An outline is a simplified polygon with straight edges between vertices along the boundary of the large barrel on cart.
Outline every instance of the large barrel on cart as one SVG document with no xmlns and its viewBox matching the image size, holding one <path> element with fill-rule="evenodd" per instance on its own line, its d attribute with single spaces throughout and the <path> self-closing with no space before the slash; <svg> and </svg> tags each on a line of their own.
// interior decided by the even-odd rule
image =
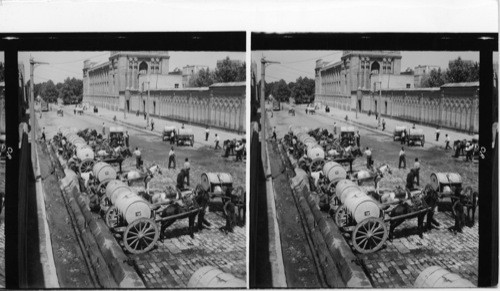
<svg viewBox="0 0 500 291">
<path fill-rule="evenodd" d="M 80 162 L 80 166 L 79 167 L 80 173 L 82 173 L 91 172 L 94 164 L 94 152 L 90 146 L 84 145 L 83 146 L 77 147 L 76 150 L 76 155 Z"/>
<path fill-rule="evenodd" d="M 191 146 L 195 145 L 194 144 L 194 135 L 191 129 L 181 128 L 179 128 L 176 137 L 176 142 L 178 146 L 180 143 L 184 144 L 188 144 Z"/>
<path fill-rule="evenodd" d="M 339 181 L 343 179 L 346 179 L 347 174 L 345 168 L 344 170 L 343 166 L 335 162 L 331 161 L 328 162 L 323 165 L 323 173 L 327 178 L 330 183 L 335 183 L 335 184 Z"/>
<path fill-rule="evenodd" d="M 230 173 L 219 173 L 209 172 L 201 174 L 201 185 L 203 189 L 208 192 L 211 196 L 216 195 L 222 195 L 222 187 L 232 187 L 233 183 L 233 179 Z"/>
<path fill-rule="evenodd" d="M 432 173 L 430 177 L 431 181 L 431 185 L 433 189 L 442 195 L 452 194 L 452 188 L 458 187 L 462 188 L 462 180 L 461 176 L 457 173 L 443 172 L 439 172 L 437 173 Z"/>
<path fill-rule="evenodd" d="M 438 266 L 432 266 L 423 270 L 419 275 L 415 281 L 413 287 L 418 288 L 462 288 L 477 287 L 471 282 L 463 278 L 456 274 L 454 274 Z"/>
</svg>

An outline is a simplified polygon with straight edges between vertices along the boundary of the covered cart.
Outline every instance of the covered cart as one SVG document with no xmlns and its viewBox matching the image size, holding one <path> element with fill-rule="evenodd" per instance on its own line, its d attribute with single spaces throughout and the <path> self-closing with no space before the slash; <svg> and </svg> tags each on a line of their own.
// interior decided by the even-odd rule
<svg viewBox="0 0 500 291">
<path fill-rule="evenodd" d="M 119 127 L 115 127 L 111 126 L 109 130 L 109 145 L 114 148 L 115 147 L 119 146 L 123 146 L 125 143 L 125 141 L 124 136 L 125 132 L 124 128 L 120 126 Z"/>
<path fill-rule="evenodd" d="M 162 141 L 170 141 L 172 137 L 171 136 L 173 131 L 175 137 L 176 127 L 174 126 L 170 126 L 166 125 L 163 130 L 162 135 Z"/>
<path fill-rule="evenodd" d="M 401 140 L 403 132 L 407 132 L 407 127 L 405 126 L 399 125 L 395 127 L 393 134 L 393 139 L 394 141 L 399 140 Z"/>
<path fill-rule="evenodd" d="M 422 129 L 410 129 L 408 132 L 408 136 L 406 137 L 408 146 L 418 143 L 423 147 L 425 142 L 425 137 Z"/>
<path fill-rule="evenodd" d="M 191 129 L 182 129 L 182 128 L 177 130 L 176 140 L 176 144 L 178 145 L 182 144 L 184 145 L 188 144 L 191 146 L 195 145 L 194 144 L 194 135 Z"/>
<path fill-rule="evenodd" d="M 238 211 L 238 217 L 240 221 L 244 221 L 245 217 L 246 201 L 246 192 L 244 188 L 240 186 L 236 187 L 233 187 L 233 179 L 230 173 L 222 173 L 208 172 L 201 175 L 201 187 L 204 191 L 208 192 L 211 198 L 220 197 L 223 204 L 225 204 L 232 199 L 234 201 Z M 226 191 L 230 188 L 231 192 Z"/>
<path fill-rule="evenodd" d="M 452 211 L 455 216 L 455 211 L 457 203 L 461 203 L 463 206 L 473 210 L 473 217 L 478 203 L 478 192 L 473 191 L 472 187 L 468 186 L 463 189 L 462 177 L 457 173 L 432 173 L 430 177 L 431 181 L 430 185 L 438 194 L 442 198 L 449 198 L 451 202 L 452 206 Z"/>
<path fill-rule="evenodd" d="M 346 127 L 341 127 L 340 130 L 340 143 L 342 147 L 345 147 L 352 146 L 356 144 L 355 135 L 357 128 L 352 126 L 348 126 Z"/>
</svg>

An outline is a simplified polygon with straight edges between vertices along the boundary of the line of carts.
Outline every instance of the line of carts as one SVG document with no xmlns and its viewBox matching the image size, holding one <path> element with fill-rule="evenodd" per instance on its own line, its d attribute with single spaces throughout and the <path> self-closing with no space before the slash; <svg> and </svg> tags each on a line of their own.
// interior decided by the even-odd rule
<svg viewBox="0 0 500 291">
<path fill-rule="evenodd" d="M 414 189 L 410 191 L 397 187 L 393 189 L 368 189 L 359 185 L 372 179 L 357 180 L 352 169 L 348 171 L 339 163 L 332 158 L 325 158 L 322 148 L 317 146 L 315 142 L 306 136 L 309 129 L 291 125 L 289 135 L 297 138 L 299 143 L 295 148 L 306 147 L 306 153 L 311 163 L 309 167 L 303 167 L 298 163 L 296 163 L 294 180 L 297 185 L 305 185 L 310 189 L 314 189 L 320 209 L 327 210 L 354 249 L 360 253 L 372 253 L 382 248 L 395 227 L 405 220 L 415 218 L 423 219 L 425 215 L 434 210 L 435 202 L 447 200 L 451 202 L 453 215 L 455 215 L 456 206 L 460 203 L 467 211 L 471 210 L 473 220 L 478 201 L 478 194 L 470 187 L 463 188 L 461 176 L 457 173 L 432 173 L 430 177 L 431 182 L 422 189 Z M 294 148 L 289 138 L 283 140 L 283 149 L 289 149 Z M 296 161 L 292 151 L 288 151 L 290 160 Z M 323 178 L 318 181 L 319 172 Z M 406 210 L 401 213 L 400 209 Z"/>
<path fill-rule="evenodd" d="M 68 144 L 64 147 L 76 152 L 79 166 L 75 168 L 80 179 L 81 188 L 85 188 L 91 199 L 98 200 L 94 205 L 99 205 L 99 211 L 103 216 L 105 223 L 118 238 L 125 249 L 130 253 L 137 254 L 147 252 L 155 246 L 160 236 L 161 225 L 170 225 L 177 220 L 195 216 L 206 206 L 197 204 L 197 196 L 206 195 L 212 203 L 214 199 L 219 199 L 225 207 L 230 202 L 234 204 L 236 209 L 236 218 L 241 223 L 245 223 L 246 207 L 246 192 L 243 186 L 235 186 L 231 174 L 227 173 L 203 173 L 201 177 L 201 183 L 194 188 L 178 190 L 174 185 L 165 185 L 165 193 L 152 193 L 140 192 L 129 186 L 131 181 L 126 181 L 127 174 L 120 175 L 111 164 L 96 159 L 96 155 L 84 139 L 78 136 L 73 129 L 60 129 Z M 52 140 L 55 147 L 61 146 L 60 139 L 56 138 Z M 163 197 L 155 201 L 154 197 Z"/>
</svg>

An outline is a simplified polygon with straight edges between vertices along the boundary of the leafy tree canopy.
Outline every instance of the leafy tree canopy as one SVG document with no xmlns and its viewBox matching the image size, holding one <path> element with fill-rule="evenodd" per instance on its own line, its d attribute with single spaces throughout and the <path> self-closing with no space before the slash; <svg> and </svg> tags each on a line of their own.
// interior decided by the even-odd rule
<svg viewBox="0 0 500 291">
<path fill-rule="evenodd" d="M 188 86 L 193 87 L 206 87 L 212 85 L 213 83 L 226 82 L 238 82 L 246 80 L 246 63 L 232 60 L 228 56 L 225 59 L 217 63 L 216 71 L 212 71 L 203 69 L 193 76 L 189 82 Z"/>
<path fill-rule="evenodd" d="M 75 78 L 66 78 L 63 83 L 59 83 L 55 84 L 52 80 L 46 82 L 40 83 L 34 85 L 34 93 L 35 97 L 39 96 L 47 102 L 53 103 L 57 102 L 57 98 L 61 98 L 65 104 L 69 104 L 80 103 L 83 97 L 83 81 Z M 29 80 L 26 86 L 29 86 Z"/>
<path fill-rule="evenodd" d="M 438 70 L 432 70 L 428 76 L 422 81 L 422 87 L 439 87 L 445 83 L 449 83 L 472 82 L 479 81 L 479 63 L 477 62 L 463 61 L 459 56 L 458 58 L 450 62 L 447 70 L 443 74 L 440 69 Z"/>
</svg>

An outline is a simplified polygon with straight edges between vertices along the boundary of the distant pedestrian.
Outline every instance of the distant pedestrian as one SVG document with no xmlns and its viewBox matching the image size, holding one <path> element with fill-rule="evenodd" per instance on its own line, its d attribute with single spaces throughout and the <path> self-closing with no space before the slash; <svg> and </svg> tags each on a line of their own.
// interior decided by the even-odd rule
<svg viewBox="0 0 500 291">
<path fill-rule="evenodd" d="M 445 150 L 450 149 L 451 149 L 450 144 L 449 146 L 450 140 L 448 136 L 448 134 L 446 134 L 445 137 Z"/>
<path fill-rule="evenodd" d="M 102 128 L 102 134 L 104 137 L 105 133 L 105 124 L 103 121 Z"/>
<path fill-rule="evenodd" d="M 208 141 L 209 135 L 209 128 L 207 125 L 205 132 L 205 141 Z"/>
<path fill-rule="evenodd" d="M 45 128 L 44 126 L 42 130 L 42 134 L 41 138 L 43 141 L 44 143 L 46 141 Z"/>
<path fill-rule="evenodd" d="M 219 144 L 219 140 L 220 141 L 218 136 L 219 135 L 215 134 L 215 150 L 219 149 L 221 148 Z"/>
<path fill-rule="evenodd" d="M 139 114 L 139 110 L 137 110 L 136 115 L 137 116 L 139 116 L 140 112 Z"/>
<path fill-rule="evenodd" d="M 403 130 L 401 133 L 401 140 L 400 138 L 401 144 L 403 144 L 405 143 L 406 135 L 406 130 Z"/>
<path fill-rule="evenodd" d="M 154 121 L 155 120 L 151 119 L 151 131 L 155 130 L 154 129 Z"/>
<path fill-rule="evenodd" d="M 245 146 L 242 142 L 238 142 L 236 145 L 235 152 L 236 150 L 236 161 L 242 161 L 243 154 Z"/>
<path fill-rule="evenodd" d="M 417 158 L 415 158 L 415 161 L 413 169 L 414 169 L 414 174 L 416 181 L 417 186 L 420 186 L 420 181 L 419 177 L 420 167 L 419 159 Z"/>
<path fill-rule="evenodd" d="M 171 134 L 170 135 L 170 144 L 174 144 L 175 142 L 175 130 L 172 130 Z"/>
<path fill-rule="evenodd" d="M 147 115 L 145 111 L 144 110 L 143 117 L 144 115 L 144 120 L 146 120 Z"/>
<path fill-rule="evenodd" d="M 367 161 L 367 168 L 370 169 L 372 168 L 372 162 L 373 164 L 372 156 L 372 152 L 370 148 L 368 147 L 366 147 L 366 149 L 364 153 L 366 155 Z"/>
<path fill-rule="evenodd" d="M 186 176 L 187 186 L 190 186 L 190 164 L 188 159 L 187 157 L 185 158 L 184 169 L 186 173 Z"/>
<path fill-rule="evenodd" d="M 136 168 L 139 169 L 141 168 L 142 164 L 142 156 L 140 151 L 138 147 L 136 147 L 134 152 L 133 153 L 136 158 Z"/>
<path fill-rule="evenodd" d="M 184 124 L 182 124 L 181 129 L 184 129 L 185 128 Z"/>
<path fill-rule="evenodd" d="M 347 123 L 348 119 L 348 115 L 345 116 L 345 120 Z"/>
<path fill-rule="evenodd" d="M 360 135 L 358 130 L 355 135 L 356 142 L 358 149 L 360 146 Z"/>
<path fill-rule="evenodd" d="M 401 169 L 401 168 L 405 169 L 406 167 L 406 155 L 404 149 L 404 147 L 401 147 L 401 150 L 399 154 L 399 164 L 398 168 Z M 403 166 L 400 165 L 404 164 L 403 165 Z"/>
<path fill-rule="evenodd" d="M 334 135 L 337 135 L 337 125 L 335 121 L 333 127 Z"/>
<path fill-rule="evenodd" d="M 382 131 L 385 131 L 386 125 L 385 119 L 382 119 Z"/>
<path fill-rule="evenodd" d="M 128 148 L 129 146 L 129 135 L 127 130 L 124 135 L 124 139 L 126 147 Z"/>
<path fill-rule="evenodd" d="M 276 127 L 274 127 L 273 130 L 272 138 L 276 141 L 277 140 Z"/>
<path fill-rule="evenodd" d="M 416 129 L 416 125 L 417 124 L 413 123 L 412 129 Z"/>
<path fill-rule="evenodd" d="M 440 131 L 439 125 L 436 129 L 436 133 L 435 131 L 436 137 L 436 141 L 439 141 Z"/>
<path fill-rule="evenodd" d="M 168 165 L 168 169 L 172 168 L 174 169 L 176 168 L 176 164 L 175 155 L 174 147 L 171 147 L 171 150 L 169 152 L 169 158 Z M 172 165 L 173 163 L 173 167 Z"/>
<path fill-rule="evenodd" d="M 466 161 L 471 161 L 472 163 L 472 157 L 473 149 L 474 147 L 472 143 L 467 142 L 466 145 L 466 149 L 465 147 L 466 153 Z"/>
</svg>

